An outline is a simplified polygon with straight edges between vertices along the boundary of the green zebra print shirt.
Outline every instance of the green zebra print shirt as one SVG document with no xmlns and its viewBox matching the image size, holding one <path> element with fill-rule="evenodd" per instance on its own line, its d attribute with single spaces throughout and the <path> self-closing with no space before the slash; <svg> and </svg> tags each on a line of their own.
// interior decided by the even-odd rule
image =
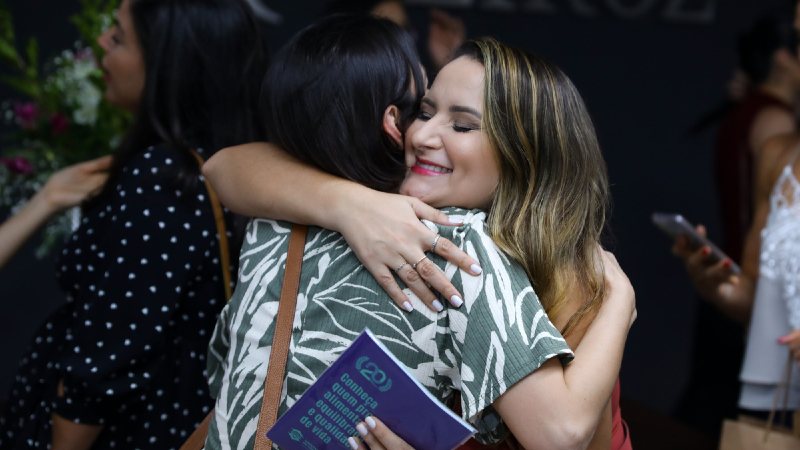
<svg viewBox="0 0 800 450">
<path fill-rule="evenodd" d="M 456 309 L 442 299 L 445 309 L 438 314 L 428 309 L 410 290 L 404 289 L 415 309 L 411 314 L 397 307 L 361 263 L 339 233 L 310 226 L 306 241 L 299 292 L 279 414 L 283 414 L 367 326 L 432 394 L 447 404 L 455 389 L 461 391 L 463 417 L 478 429 L 477 440 L 489 444 L 500 441 L 508 431 L 491 404 L 512 385 L 556 355 L 566 361 L 573 355 L 563 338 L 548 319 L 522 268 L 501 252 L 484 232 L 485 212 L 447 208 L 447 214 L 463 219 L 463 226 L 447 227 L 425 223 L 482 263 L 483 273 L 475 278 L 435 255 L 428 254 L 464 296 L 464 305 Z M 261 404 L 291 227 L 287 222 L 255 219 L 250 222 L 240 256 L 239 280 L 233 297 L 221 314 L 209 348 L 208 371 L 211 394 L 217 399 L 206 445 L 206 449 L 252 449 Z"/>
</svg>

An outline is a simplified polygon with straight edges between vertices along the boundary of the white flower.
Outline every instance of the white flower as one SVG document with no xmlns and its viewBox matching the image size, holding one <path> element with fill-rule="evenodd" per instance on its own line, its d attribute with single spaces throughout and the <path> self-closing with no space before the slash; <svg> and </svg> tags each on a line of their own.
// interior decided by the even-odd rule
<svg viewBox="0 0 800 450">
<path fill-rule="evenodd" d="M 76 59 L 73 65 L 73 77 L 80 79 L 84 79 L 88 77 L 96 68 L 96 66 L 93 58 L 87 57 L 88 58 Z"/>
<path fill-rule="evenodd" d="M 76 124 L 85 125 L 94 125 L 97 119 L 97 112 L 98 106 L 102 98 L 102 94 L 99 89 L 87 80 L 83 80 L 78 83 L 77 99 L 78 107 L 73 113 L 73 119 Z"/>
</svg>

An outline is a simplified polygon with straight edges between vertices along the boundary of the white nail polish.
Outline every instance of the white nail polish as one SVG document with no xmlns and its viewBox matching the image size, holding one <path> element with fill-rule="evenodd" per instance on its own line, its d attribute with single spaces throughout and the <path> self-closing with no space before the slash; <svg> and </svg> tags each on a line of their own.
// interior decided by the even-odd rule
<svg viewBox="0 0 800 450">
<path fill-rule="evenodd" d="M 366 422 L 370 429 L 375 429 L 377 425 L 377 424 L 373 418 L 368 416 L 368 417 L 365 418 L 365 422 Z"/>
<path fill-rule="evenodd" d="M 463 300 L 456 295 L 453 295 L 450 300 L 454 307 L 459 307 L 463 304 Z"/>
<path fill-rule="evenodd" d="M 443 305 L 438 300 L 434 300 L 432 303 L 432 305 L 436 310 L 437 312 L 441 312 L 443 309 Z"/>
<path fill-rule="evenodd" d="M 369 433 L 365 425 L 360 423 L 355 427 L 361 436 L 365 436 Z"/>
<path fill-rule="evenodd" d="M 476 274 L 481 274 L 482 272 L 482 268 L 476 264 L 472 264 L 470 267 L 471 270 Z"/>
<path fill-rule="evenodd" d="M 449 222 L 453 224 L 461 224 L 463 221 L 461 219 L 453 217 L 449 217 Z"/>
<path fill-rule="evenodd" d="M 348 437 L 348 443 L 350 446 L 352 450 L 358 450 L 359 447 L 357 442 L 355 438 L 351 437 Z"/>
<path fill-rule="evenodd" d="M 410 312 L 414 310 L 413 306 L 407 301 L 406 300 L 403 304 L 403 308 L 407 311 Z"/>
</svg>

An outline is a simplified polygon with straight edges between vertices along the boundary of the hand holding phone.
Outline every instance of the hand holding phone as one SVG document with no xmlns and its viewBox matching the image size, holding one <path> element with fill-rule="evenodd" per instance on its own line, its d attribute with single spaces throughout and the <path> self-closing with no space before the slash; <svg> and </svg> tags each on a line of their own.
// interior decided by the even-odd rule
<svg viewBox="0 0 800 450">
<path fill-rule="evenodd" d="M 731 265 L 730 270 L 735 274 L 740 274 L 740 267 L 735 263 L 720 249 L 712 242 L 697 232 L 696 228 L 679 214 L 653 213 L 652 220 L 655 225 L 674 240 L 684 236 L 687 245 L 691 250 L 696 251 L 704 246 L 710 247 L 710 253 L 706 260 L 713 264 L 726 259 L 731 260 Z"/>
</svg>

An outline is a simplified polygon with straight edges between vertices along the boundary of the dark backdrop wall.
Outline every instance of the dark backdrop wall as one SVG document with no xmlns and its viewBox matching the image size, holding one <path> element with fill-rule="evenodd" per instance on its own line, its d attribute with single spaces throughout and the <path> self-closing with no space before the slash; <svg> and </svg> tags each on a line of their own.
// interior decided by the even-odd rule
<svg viewBox="0 0 800 450">
<path fill-rule="evenodd" d="M 451 4 L 450 12 L 464 19 L 470 37 L 488 35 L 546 56 L 561 66 L 577 85 L 593 115 L 610 172 L 614 205 L 610 228 L 614 236 L 613 250 L 632 281 L 637 293 L 638 319 L 630 334 L 622 370 L 623 395 L 666 414 L 673 413 L 687 384 L 695 326 L 697 301 L 681 265 L 669 253 L 670 242 L 651 225 L 649 217 L 653 211 L 680 212 L 693 222 L 707 224 L 712 238 L 720 239 L 712 171 L 713 129 L 698 138 L 686 138 L 686 131 L 695 120 L 725 98 L 725 85 L 735 66 L 734 39 L 759 13 L 789 0 L 560 0 L 487 0 L 416 0 L 409 13 L 423 43 L 427 37 L 427 15 L 430 3 Z M 0 392 L 9 387 L 18 358 L 37 325 L 62 299 L 55 286 L 52 260 L 35 261 L 30 245 L 0 275 L 3 312 L 0 321 Z M 77 2 L 60 0 L 10 0 L 21 36 L 39 35 L 43 52 L 53 54 L 72 44 L 76 34 L 65 18 L 78 7 Z M 267 7 L 282 16 L 282 23 L 273 29 L 273 42 L 276 49 L 318 13 L 322 1 L 265 0 Z"/>
</svg>

